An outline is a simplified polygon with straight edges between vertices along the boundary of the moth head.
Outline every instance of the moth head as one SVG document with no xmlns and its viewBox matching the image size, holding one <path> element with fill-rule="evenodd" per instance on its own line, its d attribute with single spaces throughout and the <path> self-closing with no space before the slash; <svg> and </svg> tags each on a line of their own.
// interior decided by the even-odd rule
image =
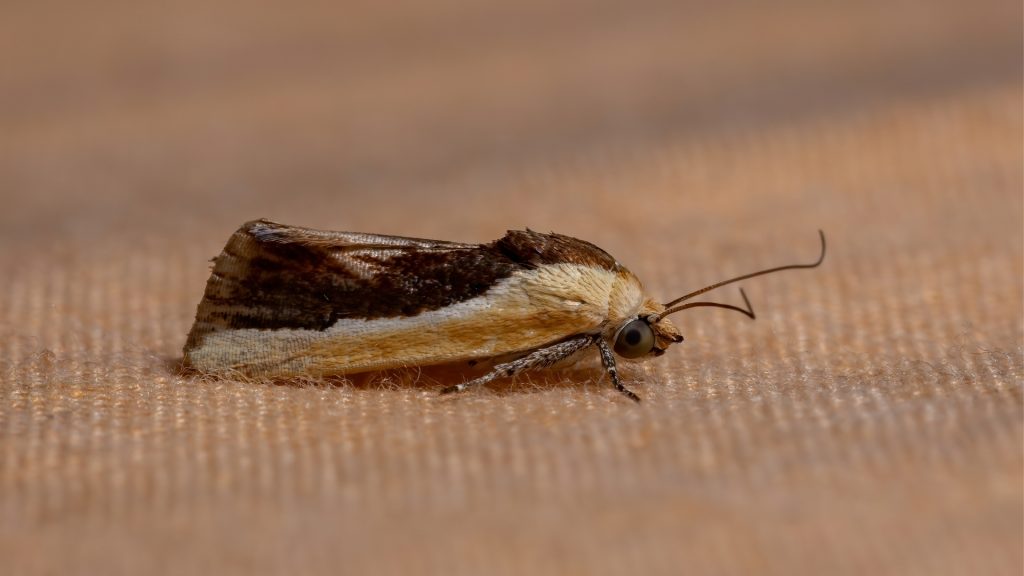
<svg viewBox="0 0 1024 576">
<path fill-rule="evenodd" d="M 683 337 L 669 319 L 659 319 L 656 314 L 646 314 L 642 313 L 638 316 L 628 319 L 619 326 L 612 339 L 613 347 L 616 354 L 627 359 L 638 359 L 650 356 L 659 356 L 663 354 L 669 345 L 683 341 Z"/>
<path fill-rule="evenodd" d="M 819 230 L 821 249 L 818 259 L 811 264 L 796 264 L 776 267 L 763 270 L 716 283 L 683 296 L 664 304 L 658 304 L 649 300 L 644 303 L 638 316 L 628 319 L 619 326 L 613 337 L 614 350 L 618 355 L 628 359 L 636 359 L 648 356 L 660 356 L 670 344 L 682 342 L 683 338 L 677 329 L 666 317 L 679 311 L 699 307 L 715 307 L 739 312 L 754 320 L 756 317 L 746 293 L 741 288 L 740 293 L 745 305 L 743 308 L 729 304 L 714 302 L 684 302 L 696 296 L 725 285 L 758 276 L 789 269 L 814 268 L 822 263 L 825 255 L 826 247 L 824 234 Z"/>
</svg>

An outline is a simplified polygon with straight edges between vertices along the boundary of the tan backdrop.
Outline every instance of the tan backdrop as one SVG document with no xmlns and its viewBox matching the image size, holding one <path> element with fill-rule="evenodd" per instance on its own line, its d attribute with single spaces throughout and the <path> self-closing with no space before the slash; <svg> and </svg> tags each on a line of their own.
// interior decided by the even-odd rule
<svg viewBox="0 0 1024 576">
<path fill-rule="evenodd" d="M 716 2 L 389 3 L 385 6 L 205 1 L 162 7 L 119 1 L 8 3 L 0 22 L 0 572 L 5 574 L 372 573 L 477 574 L 1021 574 L 1023 570 L 1022 137 L 1021 7 L 1019 1 Z M 660 359 L 623 371 L 645 402 L 637 407 L 608 389 L 596 361 L 453 398 L 435 392 L 460 374 L 434 370 L 358 378 L 350 385 L 216 381 L 180 375 L 175 369 L 213 258 L 237 224 L 259 216 L 306 226 L 485 242 L 512 228 L 554 229 L 604 246 L 665 299 L 730 275 L 814 256 L 818 227 L 827 231 L 832 251 L 821 270 L 782 274 L 745 283 L 759 320 L 717 310 L 688 311 L 677 320 L 688 340 Z M 738 302 L 733 287 L 716 298 Z"/>
</svg>

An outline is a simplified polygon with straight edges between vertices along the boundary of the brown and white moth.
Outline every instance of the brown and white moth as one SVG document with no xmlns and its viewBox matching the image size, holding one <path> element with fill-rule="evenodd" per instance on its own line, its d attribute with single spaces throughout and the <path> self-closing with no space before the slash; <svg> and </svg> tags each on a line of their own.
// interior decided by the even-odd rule
<svg viewBox="0 0 1024 576">
<path fill-rule="evenodd" d="M 560 234 L 513 230 L 490 244 L 472 244 L 358 233 L 322 231 L 257 220 L 242 225 L 216 259 L 183 353 L 186 365 L 204 372 L 270 377 L 343 375 L 384 369 L 499 358 L 501 362 L 485 375 L 442 391 L 456 392 L 530 369 L 547 367 L 567 359 L 594 345 L 615 389 L 635 401 L 640 398 L 622 384 L 616 370 L 616 356 L 635 360 L 662 355 L 668 346 L 684 339 L 667 316 L 690 307 L 711 306 L 738 311 L 753 319 L 755 315 L 741 288 L 746 309 L 718 302 L 682 302 L 726 284 L 780 270 L 818 267 L 825 256 L 825 238 L 821 233 L 821 254 L 815 263 L 780 266 L 720 282 L 663 304 L 646 295 L 638 278 L 605 251 L 588 242 Z"/>
</svg>

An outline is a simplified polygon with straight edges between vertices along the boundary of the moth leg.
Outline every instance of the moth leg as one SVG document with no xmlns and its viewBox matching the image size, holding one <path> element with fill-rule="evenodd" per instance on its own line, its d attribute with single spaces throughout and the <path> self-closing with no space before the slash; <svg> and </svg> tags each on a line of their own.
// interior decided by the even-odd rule
<svg viewBox="0 0 1024 576">
<path fill-rule="evenodd" d="M 536 350 L 520 358 L 504 363 L 496 365 L 490 372 L 473 380 L 444 388 L 440 394 L 448 394 L 462 391 L 468 388 L 485 384 L 499 377 L 510 377 L 526 370 L 548 367 L 568 357 L 594 343 L 594 336 L 588 335 L 582 335 L 547 347 Z"/>
<path fill-rule="evenodd" d="M 638 403 L 640 402 L 640 397 L 623 385 L 619 378 L 613 353 L 606 342 L 602 338 L 597 338 L 595 343 L 600 351 L 602 362 L 612 382 L 613 387 L 625 396 Z"/>
</svg>

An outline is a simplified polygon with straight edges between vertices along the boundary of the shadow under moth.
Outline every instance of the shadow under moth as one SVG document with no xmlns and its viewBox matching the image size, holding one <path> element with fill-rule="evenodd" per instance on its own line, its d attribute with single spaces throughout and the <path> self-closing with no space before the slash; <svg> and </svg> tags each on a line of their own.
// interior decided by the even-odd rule
<svg viewBox="0 0 1024 576">
<path fill-rule="evenodd" d="M 715 288 L 771 272 L 820 266 L 825 254 L 825 238 L 821 232 L 821 254 L 815 262 L 776 267 L 722 281 L 663 304 L 646 295 L 638 278 L 605 251 L 588 242 L 560 234 L 513 230 L 490 244 L 472 244 L 358 233 L 322 231 L 257 220 L 242 225 L 217 257 L 184 349 L 185 365 L 203 372 L 269 377 L 342 375 L 395 368 L 501 359 L 486 375 L 443 389 L 443 393 L 457 392 L 527 370 L 550 367 L 595 346 L 614 388 L 636 402 L 640 398 L 623 385 L 616 370 L 616 357 L 638 360 L 662 355 L 670 345 L 684 340 L 667 316 L 685 309 L 708 306 L 738 311 L 753 319 L 756 315 L 741 288 L 745 308 L 722 303 L 686 301 Z"/>
</svg>

